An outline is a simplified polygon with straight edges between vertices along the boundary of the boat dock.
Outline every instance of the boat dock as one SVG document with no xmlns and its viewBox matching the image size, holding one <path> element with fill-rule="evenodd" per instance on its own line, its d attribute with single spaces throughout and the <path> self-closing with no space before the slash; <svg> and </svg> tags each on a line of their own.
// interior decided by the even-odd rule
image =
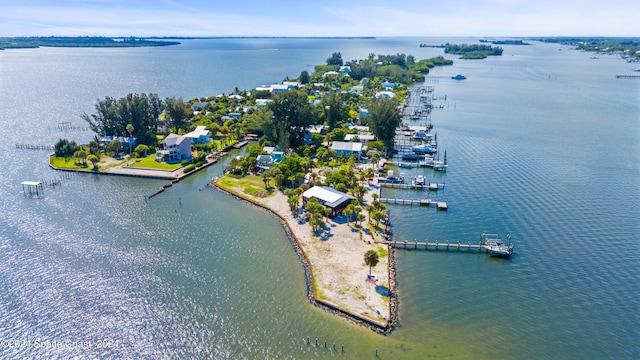
<svg viewBox="0 0 640 360">
<path fill-rule="evenodd" d="M 381 198 L 377 199 L 382 203 L 408 205 L 431 206 L 435 206 L 439 210 L 447 210 L 448 208 L 447 202 L 441 202 L 433 200 L 428 198 L 422 199 L 407 199 L 385 198 Z"/>
<path fill-rule="evenodd" d="M 429 183 L 422 185 L 416 185 L 414 179 L 411 183 L 412 184 L 383 182 L 379 183 L 380 187 L 385 187 L 403 189 L 410 189 L 425 190 L 436 191 L 440 189 L 444 189 L 445 183 Z"/>
<path fill-rule="evenodd" d="M 53 145 L 35 144 L 30 144 L 16 143 L 15 146 L 18 149 L 40 150 L 54 150 L 54 146 Z"/>
<path fill-rule="evenodd" d="M 640 79 L 640 75 L 616 75 L 616 78 L 627 79 Z"/>
<path fill-rule="evenodd" d="M 492 256 L 508 258 L 512 256 L 513 252 L 513 244 L 505 245 L 497 234 L 488 234 L 484 233 L 481 234 L 479 243 L 475 244 L 468 242 L 466 244 L 458 242 L 456 243 L 444 242 L 446 243 L 432 242 L 406 241 L 400 241 L 392 240 L 384 243 L 395 248 L 399 248 L 419 250 L 440 251 L 459 251 L 476 252 L 480 253 L 484 252 Z"/>
<path fill-rule="evenodd" d="M 483 253 L 482 252 L 493 254 L 491 246 L 480 243 L 476 244 L 466 243 L 459 243 L 461 242 L 454 243 L 446 242 L 442 243 L 436 242 L 403 241 L 392 240 L 383 242 L 395 248 L 399 248 L 419 250 L 438 251 L 462 251 Z M 504 248 L 508 251 L 508 255 L 503 255 L 507 257 L 511 256 L 513 252 L 513 245 L 504 245 Z"/>
</svg>

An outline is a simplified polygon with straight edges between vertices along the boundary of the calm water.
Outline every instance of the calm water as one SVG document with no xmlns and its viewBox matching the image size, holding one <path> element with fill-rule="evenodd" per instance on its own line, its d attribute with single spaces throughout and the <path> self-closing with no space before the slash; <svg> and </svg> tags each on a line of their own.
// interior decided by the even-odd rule
<svg viewBox="0 0 640 360">
<path fill-rule="evenodd" d="M 639 358 L 640 289 L 640 80 L 616 80 L 614 74 L 630 73 L 633 67 L 613 55 L 590 60 L 591 55 L 555 45 L 505 46 L 505 56 L 477 61 L 456 61 L 453 67 L 434 69 L 433 75 L 466 74 L 467 81 L 441 80 L 434 84 L 445 108 L 433 110 L 431 120 L 450 165 L 446 175 L 412 168 L 407 175 L 423 172 L 427 179 L 446 182 L 446 190 L 430 196 L 450 202 L 448 213 L 423 208 L 390 206 L 396 239 L 462 242 L 476 241 L 481 232 L 510 233 L 516 246 L 516 256 L 507 261 L 476 254 L 440 253 L 401 250 L 397 251 L 401 326 L 389 336 L 381 336 L 308 305 L 302 269 L 279 223 L 264 212 L 204 187 L 207 181 L 222 170 L 219 164 L 178 184 L 145 203 L 143 197 L 165 182 L 161 181 L 78 175 L 39 199 L 24 199 L 19 182 L 60 177 L 46 166 L 46 151 L 15 150 L 15 142 L 52 144 L 60 138 L 88 141 L 94 134 L 81 131 L 57 131 L 57 124 L 65 120 L 81 126 L 80 113 L 92 112 L 96 99 L 139 91 L 191 99 L 280 81 L 322 62 L 336 50 L 346 59 L 364 58 L 371 52 L 385 54 L 401 52 L 424 58 L 439 54 L 439 49 L 420 49 L 418 43 L 464 42 L 470 39 L 389 38 L 372 40 L 303 40 L 261 39 L 193 40 L 176 47 L 129 49 L 35 49 L 0 51 L 0 161 L 3 171 L 0 186 L 0 340 L 26 340 L 28 347 L 0 348 L 1 358 L 67 358 L 75 356 L 114 358 L 334 358 L 343 345 L 348 358 L 374 358 L 376 347 L 381 358 Z M 385 195 L 411 198 L 425 194 L 385 190 Z M 118 341 L 118 348 L 98 349 L 106 340 Z M 47 340 L 86 348 L 45 346 Z"/>
</svg>

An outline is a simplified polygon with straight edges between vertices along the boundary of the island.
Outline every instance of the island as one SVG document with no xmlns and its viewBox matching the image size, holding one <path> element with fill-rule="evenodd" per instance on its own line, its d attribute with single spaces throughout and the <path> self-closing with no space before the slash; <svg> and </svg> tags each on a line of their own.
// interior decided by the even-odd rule
<svg viewBox="0 0 640 360">
<path fill-rule="evenodd" d="M 429 47 L 444 48 L 444 52 L 447 53 L 461 55 L 460 59 L 483 59 L 489 56 L 501 56 L 503 52 L 503 49 L 499 47 L 492 47 L 491 45 L 477 44 L 453 44 L 448 43 L 440 45 L 434 45 L 420 44 L 420 47 Z"/>
<path fill-rule="evenodd" d="M 7 49 L 29 48 L 48 47 L 98 47 L 102 48 L 107 47 L 139 47 L 177 45 L 181 43 L 174 41 L 165 41 L 151 40 L 135 37 L 93 37 L 89 36 L 83 37 L 62 37 L 53 36 L 49 37 L 0 37 L 0 50 Z"/>
</svg>

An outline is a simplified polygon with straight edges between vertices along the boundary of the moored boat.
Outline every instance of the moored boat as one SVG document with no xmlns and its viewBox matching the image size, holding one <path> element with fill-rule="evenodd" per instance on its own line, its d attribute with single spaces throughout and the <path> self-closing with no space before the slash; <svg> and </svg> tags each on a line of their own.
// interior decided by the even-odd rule
<svg viewBox="0 0 640 360">
<path fill-rule="evenodd" d="M 451 77 L 452 79 L 457 80 L 462 80 L 466 79 L 466 76 L 463 75 L 459 73 Z"/>
</svg>

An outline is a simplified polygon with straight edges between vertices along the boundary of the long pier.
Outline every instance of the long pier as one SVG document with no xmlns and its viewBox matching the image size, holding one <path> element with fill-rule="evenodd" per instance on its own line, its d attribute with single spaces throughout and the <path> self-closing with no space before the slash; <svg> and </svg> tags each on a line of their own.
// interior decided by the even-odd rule
<svg viewBox="0 0 640 360">
<path fill-rule="evenodd" d="M 447 202 L 442 202 L 433 200 L 428 198 L 424 199 L 408 199 L 386 198 L 382 198 L 382 197 L 378 199 L 380 203 L 385 203 L 407 205 L 432 206 L 436 206 L 438 210 L 447 210 L 448 206 Z"/>
<path fill-rule="evenodd" d="M 640 79 L 640 75 L 616 75 L 616 78 L 627 79 Z"/>
<path fill-rule="evenodd" d="M 416 185 L 414 180 L 412 180 L 411 184 L 399 183 L 394 183 L 382 182 L 378 184 L 382 187 L 385 187 L 403 189 L 431 190 L 436 191 L 440 189 L 444 189 L 445 183 L 429 183 L 422 185 Z"/>
<path fill-rule="evenodd" d="M 465 244 L 460 242 L 454 243 L 447 242 L 443 243 L 437 242 L 401 241 L 392 240 L 394 241 L 385 241 L 384 243 L 395 248 L 399 248 L 419 250 L 438 251 L 461 251 L 482 253 L 483 252 L 493 254 L 491 246 L 480 243 L 476 244 L 472 244 L 469 242 Z M 508 255 L 502 255 L 508 257 L 513 253 L 513 245 L 503 245 L 503 248 L 508 251 Z"/>
<path fill-rule="evenodd" d="M 54 146 L 53 145 L 35 144 L 31 144 L 17 143 L 16 142 L 15 147 L 19 149 L 40 150 L 54 150 Z"/>
</svg>

